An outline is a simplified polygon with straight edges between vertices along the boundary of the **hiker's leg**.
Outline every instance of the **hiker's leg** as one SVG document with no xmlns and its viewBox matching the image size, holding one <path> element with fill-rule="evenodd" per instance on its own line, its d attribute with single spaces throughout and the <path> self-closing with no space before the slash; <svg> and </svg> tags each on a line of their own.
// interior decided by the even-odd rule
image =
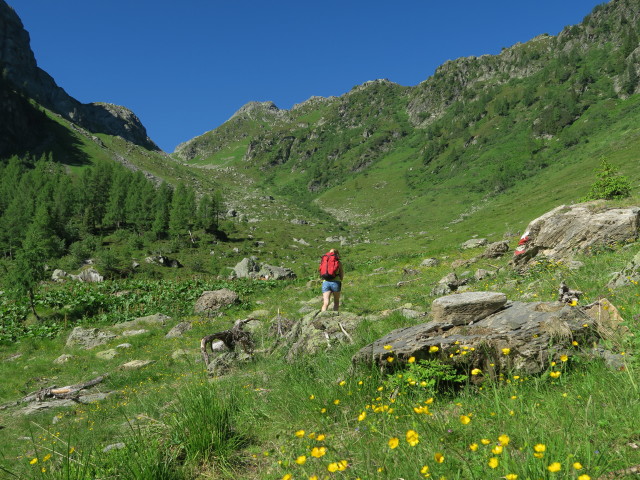
<svg viewBox="0 0 640 480">
<path fill-rule="evenodd" d="M 334 296 L 333 301 L 334 299 L 334 303 L 333 310 L 338 312 L 339 308 L 340 292 L 339 291 L 333 293 Z"/>
<path fill-rule="evenodd" d="M 326 291 L 324 292 L 323 293 L 323 304 L 321 310 L 322 311 L 326 311 L 328 307 L 330 300 L 330 299 L 332 292 L 330 291 Z"/>
</svg>

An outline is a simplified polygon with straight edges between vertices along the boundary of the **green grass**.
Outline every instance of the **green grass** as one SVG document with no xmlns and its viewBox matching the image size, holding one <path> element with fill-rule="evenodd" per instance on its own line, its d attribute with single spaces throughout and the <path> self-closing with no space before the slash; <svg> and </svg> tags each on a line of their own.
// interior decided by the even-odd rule
<svg viewBox="0 0 640 480">
<path fill-rule="evenodd" d="M 521 478 L 574 478 L 585 474 L 593 478 L 640 463 L 639 454 L 630 446 L 637 442 L 639 367 L 635 356 L 640 310 L 636 287 L 607 291 L 609 274 L 620 269 L 637 250 L 630 247 L 604 251 L 581 259 L 586 265 L 576 272 L 556 263 L 542 264 L 524 278 L 504 269 L 493 279 L 474 284 L 473 289 L 504 291 L 511 300 L 554 300 L 560 280 L 585 292 L 585 303 L 605 295 L 618 308 L 633 336 L 609 348 L 628 359 L 624 370 L 614 371 L 599 362 L 573 357 L 540 375 L 524 375 L 515 371 L 495 380 L 466 381 L 459 390 L 435 391 L 412 384 L 408 374 L 391 382 L 376 370 L 351 370 L 351 357 L 358 349 L 393 329 L 415 323 L 396 313 L 362 323 L 352 344 L 287 364 L 279 352 L 267 353 L 275 339 L 270 328 L 277 315 L 296 321 L 302 301 L 319 300 L 318 283 L 307 284 L 307 277 L 275 288 L 261 282 L 244 282 L 229 286 L 242 291 L 242 303 L 214 319 L 198 319 L 188 310 L 200 290 L 181 281 L 156 283 L 144 281 L 98 286 L 111 291 L 136 290 L 141 302 L 147 294 L 161 302 L 149 305 L 154 311 L 175 312 L 174 321 L 192 321 L 195 328 L 177 339 L 164 340 L 167 328 L 152 328 L 143 336 L 126 339 L 134 347 L 122 351 L 115 361 L 97 361 L 94 352 L 123 343 L 122 338 L 91 351 L 64 349 L 64 335 L 48 341 L 26 339 L 2 347 L 3 357 L 22 352 L 21 358 L 0 364 L 3 381 L 0 396 L 6 403 L 44 386 L 74 384 L 108 371 L 112 374 L 99 388 L 116 392 L 105 401 L 16 418 L 1 410 L 3 430 L 1 467 L 19 476 L 33 478 L 84 478 L 89 475 L 116 478 L 241 478 L 280 479 L 289 474 L 301 478 L 345 475 L 349 478 L 420 478 L 420 471 L 426 464 L 433 478 L 489 478 L 514 474 Z M 440 267 L 418 267 L 427 252 L 396 250 L 392 255 L 375 257 L 379 245 L 367 244 L 342 249 L 347 268 L 343 309 L 366 315 L 407 306 L 428 311 L 431 286 L 450 270 L 449 263 L 458 258 L 469 258 L 478 252 L 439 247 Z M 199 357 L 199 338 L 224 328 L 258 308 L 270 313 L 256 335 L 258 352 L 252 362 L 234 367 L 230 376 L 208 380 Z M 131 372 L 113 367 L 135 358 L 156 361 L 143 369 Z M 67 365 L 54 366 L 52 362 L 62 351 L 76 355 Z M 505 265 L 507 258 L 476 263 L 470 269 Z M 502 434 L 510 437 L 501 453 L 491 453 Z M 417 432 L 419 442 L 412 447 L 405 437 L 409 430 Z M 102 453 L 104 446 L 124 442 L 125 449 Z M 534 458 L 534 445 L 545 444 L 544 458 Z M 120 311 L 113 296 L 103 312 Z M 188 356 L 173 360 L 170 352 L 185 349 Z M 327 447 L 324 456 L 313 457 L 313 447 Z M 553 474 L 546 468 L 556 461 L 562 469 Z M 419 405 L 427 406 L 430 414 L 414 412 Z M 405 275 L 403 268 L 418 269 L 418 275 Z M 556 380 L 547 374 L 554 369 L 563 372 Z M 495 470 L 487 465 L 494 456 L 499 463 Z M 330 473 L 328 469 L 341 468 L 346 461 L 344 473 Z M 398 437 L 398 447 L 391 449 L 388 441 Z M 572 468 L 575 461 L 584 466 L 579 472 Z M 400 288 L 397 281 L 416 279 Z M 444 457 L 442 464 L 435 460 L 436 453 Z M 461 424 L 462 414 L 472 420 Z M 304 464 L 294 461 L 304 455 Z"/>
</svg>

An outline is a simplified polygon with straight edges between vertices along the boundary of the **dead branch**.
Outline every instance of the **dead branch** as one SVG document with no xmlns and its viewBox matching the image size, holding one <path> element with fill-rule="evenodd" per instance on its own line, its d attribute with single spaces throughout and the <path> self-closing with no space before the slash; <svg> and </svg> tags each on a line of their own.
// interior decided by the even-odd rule
<svg viewBox="0 0 640 480">
<path fill-rule="evenodd" d="M 229 350 L 234 351 L 237 344 L 240 344 L 245 352 L 249 354 L 253 353 L 254 344 L 253 339 L 250 333 L 243 330 L 245 324 L 253 319 L 238 320 L 231 329 L 219 332 L 206 336 L 201 339 L 201 351 L 206 366 L 209 364 L 209 349 L 213 353 L 211 346 L 214 340 L 221 340 Z"/>
<path fill-rule="evenodd" d="M 102 382 L 109 374 L 104 374 L 89 381 L 70 386 L 60 387 L 53 386 L 41 389 L 35 392 L 30 393 L 19 401 L 19 403 L 23 403 L 37 401 L 42 401 L 47 398 L 68 399 L 77 400 L 80 391 L 96 385 Z"/>
<path fill-rule="evenodd" d="M 342 332 L 346 337 L 349 341 L 349 343 L 353 344 L 353 339 L 349 333 L 348 333 L 340 322 L 338 322 L 338 326 L 339 326 Z"/>
</svg>

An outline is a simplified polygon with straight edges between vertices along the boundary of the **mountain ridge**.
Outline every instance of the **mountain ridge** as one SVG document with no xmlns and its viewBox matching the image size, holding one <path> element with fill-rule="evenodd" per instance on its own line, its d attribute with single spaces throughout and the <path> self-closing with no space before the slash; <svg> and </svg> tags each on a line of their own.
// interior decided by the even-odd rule
<svg viewBox="0 0 640 480">
<path fill-rule="evenodd" d="M 151 150 L 161 150 L 148 136 L 146 130 L 137 116 L 129 108 L 99 102 L 84 104 L 72 97 L 46 72 L 37 66 L 36 60 L 30 45 L 30 37 L 17 14 L 5 0 L 0 0 L 0 64 L 3 78 L 17 90 L 27 95 L 43 106 L 61 115 L 65 118 L 94 133 L 103 133 L 120 136 L 133 143 Z"/>
</svg>

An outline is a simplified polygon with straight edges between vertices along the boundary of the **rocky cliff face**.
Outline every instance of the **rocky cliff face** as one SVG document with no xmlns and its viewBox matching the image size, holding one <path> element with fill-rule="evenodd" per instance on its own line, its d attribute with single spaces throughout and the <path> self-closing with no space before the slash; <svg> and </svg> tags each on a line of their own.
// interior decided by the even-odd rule
<svg viewBox="0 0 640 480">
<path fill-rule="evenodd" d="M 152 150 L 160 150 L 147 135 L 146 130 L 137 117 L 129 110 L 123 107 L 100 103 L 82 104 L 69 95 L 57 85 L 52 77 L 37 66 L 35 57 L 30 47 L 30 37 L 17 14 L 4 0 L 0 0 L 0 69 L 3 79 L 21 93 L 33 99 L 43 106 L 61 115 L 65 118 L 93 132 L 119 136 L 131 142 Z"/>
</svg>

